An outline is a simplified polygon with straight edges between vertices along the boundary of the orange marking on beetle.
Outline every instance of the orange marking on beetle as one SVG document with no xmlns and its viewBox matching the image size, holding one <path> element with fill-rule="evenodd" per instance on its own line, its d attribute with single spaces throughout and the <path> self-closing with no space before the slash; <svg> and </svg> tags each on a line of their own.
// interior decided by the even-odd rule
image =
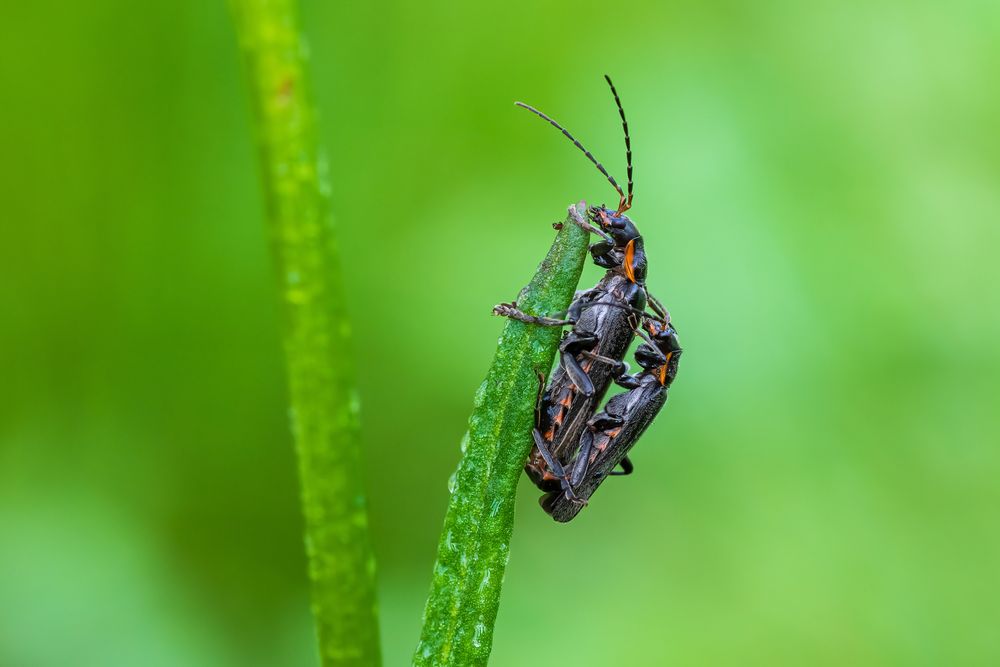
<svg viewBox="0 0 1000 667">
<path fill-rule="evenodd" d="M 624 268 L 626 276 L 631 282 L 635 283 L 636 281 L 632 264 L 635 256 L 635 240 L 631 239 L 628 243 L 625 249 Z"/>
<path fill-rule="evenodd" d="M 661 384 L 661 385 L 665 385 L 668 365 L 674 352 L 671 352 L 666 355 L 666 361 L 662 367 L 661 365 L 659 376 L 658 378 Z"/>
</svg>

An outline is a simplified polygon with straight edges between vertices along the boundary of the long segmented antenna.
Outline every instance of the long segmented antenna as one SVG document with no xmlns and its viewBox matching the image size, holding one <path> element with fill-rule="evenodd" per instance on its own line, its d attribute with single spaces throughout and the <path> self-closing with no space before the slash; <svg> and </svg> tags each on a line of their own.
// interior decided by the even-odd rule
<svg viewBox="0 0 1000 667">
<path fill-rule="evenodd" d="M 583 145 L 555 120 L 531 106 L 518 101 L 515 104 L 535 114 L 548 122 L 559 130 L 576 145 L 609 181 L 620 196 L 620 210 L 624 210 L 628 208 L 626 204 L 626 196 L 616 181 L 608 172 Z"/>
<path fill-rule="evenodd" d="M 627 200 L 623 198 L 616 215 L 620 215 L 626 211 L 631 207 L 633 195 L 633 175 L 632 156 L 629 132 L 626 117 L 616 89 L 609 76 L 605 73 L 604 77 L 612 91 L 617 106 L 619 111 L 623 126 L 626 149 L 627 167 L 627 177 L 628 181 L 627 186 Z"/>
</svg>

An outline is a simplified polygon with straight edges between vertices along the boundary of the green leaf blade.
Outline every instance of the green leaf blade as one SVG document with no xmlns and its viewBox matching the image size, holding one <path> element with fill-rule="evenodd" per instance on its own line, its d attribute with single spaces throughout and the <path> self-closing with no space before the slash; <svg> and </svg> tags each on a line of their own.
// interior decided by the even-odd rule
<svg viewBox="0 0 1000 667">
<path fill-rule="evenodd" d="M 463 458 L 449 485 L 451 493 L 433 576 L 432 589 L 425 610 L 423 632 L 413 660 L 415 665 L 486 665 L 489 656 L 504 572 L 508 561 L 517 483 L 532 445 L 531 435 L 538 384 L 537 373 L 548 373 L 561 338 L 561 327 L 542 327 L 509 319 L 504 328 L 494 360 L 476 395 L 468 431 L 463 441 Z M 586 207 L 582 202 L 572 208 L 544 261 L 518 299 L 518 306 L 527 313 L 541 315 L 564 311 L 571 301 L 584 264 L 589 239 L 587 232 L 573 221 L 585 219 Z"/>
<path fill-rule="evenodd" d="M 288 379 L 291 425 L 297 452 L 313 614 L 315 619 L 321 663 L 324 667 L 371 667 L 381 663 L 375 591 L 375 563 L 370 541 L 363 479 L 358 394 L 338 242 L 331 216 L 328 180 L 319 143 L 314 106 L 309 87 L 309 67 L 299 25 L 297 0 L 230 0 L 230 6 L 245 65 L 262 168 L 268 229 L 282 303 L 283 335 Z"/>
</svg>

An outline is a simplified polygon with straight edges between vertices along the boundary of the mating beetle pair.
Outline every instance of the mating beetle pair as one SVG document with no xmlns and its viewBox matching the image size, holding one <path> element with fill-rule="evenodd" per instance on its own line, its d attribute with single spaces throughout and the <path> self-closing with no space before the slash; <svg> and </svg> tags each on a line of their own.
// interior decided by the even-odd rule
<svg viewBox="0 0 1000 667">
<path fill-rule="evenodd" d="M 667 390 L 675 377 L 681 350 L 667 311 L 648 291 L 645 284 L 647 263 L 641 234 L 625 213 L 631 206 L 633 191 L 630 138 L 626 118 L 617 92 L 609 77 L 605 76 L 614 96 L 622 121 L 626 146 L 628 182 L 626 193 L 589 151 L 556 121 L 525 103 L 516 103 L 552 124 L 571 140 L 610 182 L 621 198 L 615 212 L 603 206 L 590 208 L 589 221 L 581 219 L 574 208 L 569 209 L 577 225 L 602 238 L 589 249 L 595 264 L 608 270 L 593 289 L 578 293 L 563 319 L 533 316 L 516 309 L 516 304 L 500 304 L 493 310 L 496 314 L 543 326 L 573 326 L 560 343 L 560 361 L 546 388 L 542 382 L 533 433 L 534 445 L 524 470 L 544 494 L 540 505 L 559 522 L 572 520 L 608 475 L 632 473 L 628 452 L 657 415 L 667 396 Z M 628 376 L 623 360 L 635 334 L 644 340 L 634 354 L 643 371 Z M 628 390 L 611 398 L 600 412 L 600 402 L 613 382 Z M 647 305 L 655 311 L 655 316 L 645 312 Z"/>
</svg>

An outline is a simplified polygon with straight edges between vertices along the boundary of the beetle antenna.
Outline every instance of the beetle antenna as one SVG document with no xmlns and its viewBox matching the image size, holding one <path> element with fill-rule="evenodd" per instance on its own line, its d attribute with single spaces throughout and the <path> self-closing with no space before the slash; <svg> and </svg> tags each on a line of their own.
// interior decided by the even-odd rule
<svg viewBox="0 0 1000 667">
<path fill-rule="evenodd" d="M 626 210 L 629 206 L 625 206 L 626 197 L 621 188 L 601 163 L 597 161 L 593 155 L 576 139 L 563 127 L 556 121 L 542 112 L 536 109 L 531 106 L 518 101 L 515 104 L 535 114 L 548 122 L 559 130 L 577 146 L 608 180 L 620 196 L 622 205 Z"/>
<path fill-rule="evenodd" d="M 623 197 L 616 215 L 620 215 L 626 211 L 631 207 L 633 195 L 633 175 L 632 156 L 629 132 L 626 117 L 619 96 L 613 83 L 609 76 L 605 74 L 604 77 L 612 91 L 617 106 L 619 111 L 623 126 L 626 150 L 627 166 L 627 199 Z"/>
</svg>

